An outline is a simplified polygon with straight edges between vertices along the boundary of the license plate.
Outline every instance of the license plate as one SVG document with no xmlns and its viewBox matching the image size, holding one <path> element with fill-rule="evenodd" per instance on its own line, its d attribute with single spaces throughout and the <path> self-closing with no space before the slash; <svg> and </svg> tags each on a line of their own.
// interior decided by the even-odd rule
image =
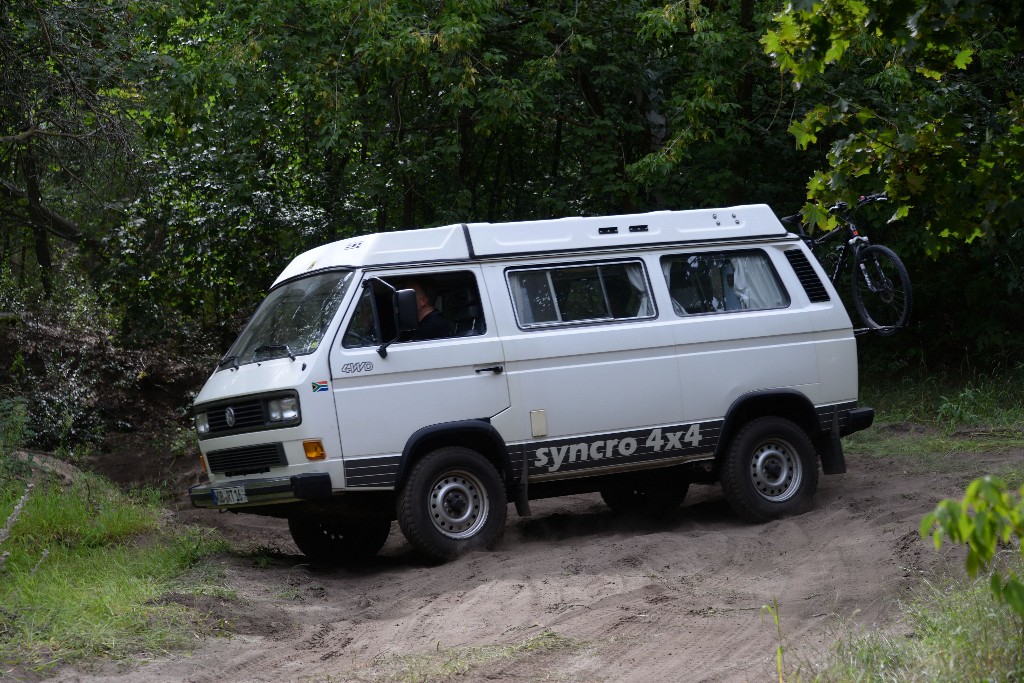
<svg viewBox="0 0 1024 683">
<path fill-rule="evenodd" d="M 229 505 L 249 502 L 248 501 L 244 485 L 232 487 L 212 489 L 213 500 L 215 505 Z"/>
</svg>

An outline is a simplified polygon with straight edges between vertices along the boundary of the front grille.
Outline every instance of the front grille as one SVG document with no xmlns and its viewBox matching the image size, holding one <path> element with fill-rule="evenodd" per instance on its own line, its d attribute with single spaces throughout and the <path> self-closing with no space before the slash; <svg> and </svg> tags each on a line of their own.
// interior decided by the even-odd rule
<svg viewBox="0 0 1024 683">
<path fill-rule="evenodd" d="M 293 398 L 298 409 L 298 393 L 293 390 L 254 396 L 253 395 L 200 404 L 193 407 L 194 415 L 204 414 L 209 430 L 198 435 L 200 440 L 211 438 L 258 431 L 295 427 L 301 424 L 301 418 L 288 420 L 270 420 L 270 403 L 276 400 Z"/>
<path fill-rule="evenodd" d="M 207 411 L 207 416 L 211 434 L 229 430 L 261 427 L 265 424 L 264 405 L 263 400 L 249 400 L 227 405 L 218 406 Z M 227 416 L 228 410 L 232 411 L 234 418 L 233 426 L 228 424 Z"/>
<path fill-rule="evenodd" d="M 269 472 L 272 467 L 287 466 L 283 445 L 279 443 L 258 445 L 212 451 L 206 454 L 206 460 L 211 472 L 231 476 Z"/>
</svg>

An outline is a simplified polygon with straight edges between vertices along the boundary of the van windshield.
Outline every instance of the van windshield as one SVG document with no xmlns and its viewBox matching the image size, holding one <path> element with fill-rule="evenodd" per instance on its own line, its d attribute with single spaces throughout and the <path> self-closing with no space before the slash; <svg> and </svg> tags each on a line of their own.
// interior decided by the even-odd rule
<svg viewBox="0 0 1024 683">
<path fill-rule="evenodd" d="M 273 290 L 258 308 L 247 326 L 220 363 L 220 369 L 277 358 L 311 354 L 318 347 L 352 281 L 353 270 L 337 270 L 317 274 L 291 282 Z"/>
</svg>

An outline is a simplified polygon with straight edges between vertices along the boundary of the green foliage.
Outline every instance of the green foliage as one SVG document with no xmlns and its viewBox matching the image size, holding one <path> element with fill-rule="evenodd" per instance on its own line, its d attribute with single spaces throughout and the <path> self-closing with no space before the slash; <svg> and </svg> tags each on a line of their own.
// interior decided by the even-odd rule
<svg viewBox="0 0 1024 683">
<path fill-rule="evenodd" d="M 114 0 L 74 3 L 45 0 L 16 0 L 0 4 L 0 62 L 3 66 L 3 78 L 0 82 L 0 213 L 5 217 L 0 247 L 0 261 L 9 265 L 22 287 L 47 298 L 51 295 L 53 270 L 60 262 L 52 239 L 79 246 L 91 256 L 105 231 L 118 220 L 118 201 L 133 190 L 133 138 L 128 114 L 139 99 L 128 70 L 134 62 L 131 41 L 131 13 L 128 4 Z"/>
<path fill-rule="evenodd" d="M 783 635 L 780 614 L 780 606 L 777 598 L 773 596 L 770 603 L 763 605 L 761 609 L 762 621 L 767 613 L 775 627 L 778 640 L 775 658 L 776 670 L 780 683 L 783 683 L 785 668 L 784 657 L 785 649 L 783 641 Z"/>
<path fill-rule="evenodd" d="M 758 54 L 756 31 L 770 16 L 751 1 L 733 10 L 690 1 L 673 9 L 646 2 L 529 5 L 483 0 L 466 3 L 387 2 L 381 3 L 164 3 L 141 7 L 138 19 L 148 102 L 137 118 L 153 152 L 145 167 L 153 189 L 128 205 L 129 216 L 104 242 L 110 256 L 104 274 L 110 296 L 125 305 L 125 332 L 156 330 L 179 319 L 230 338 L 290 255 L 325 241 L 384 229 L 453 222 L 610 213 L 643 209 L 799 198 L 799 188 L 774 173 L 782 156 L 798 168 L 797 153 L 779 141 L 784 131 L 773 94 L 778 88 L 768 60 Z"/>
<path fill-rule="evenodd" d="M 1024 315 L 1021 179 L 1024 174 L 1019 5 L 990 0 L 933 1 L 827 0 L 780 5 L 762 0 L 592 3 L 476 1 L 243 2 L 69 3 L 16 1 L 0 5 L 0 210 L 6 221 L 0 240 L 0 309 L 19 312 L 52 306 L 61 317 L 115 332 L 130 344 L 205 339 L 221 348 L 231 340 L 289 257 L 304 249 L 343 237 L 399 227 L 766 202 L 784 214 L 803 206 L 808 219 L 825 227 L 828 219 L 814 207 L 882 188 L 894 199 L 886 214 L 868 215 L 872 238 L 895 247 L 911 268 L 917 327 L 886 344 L 904 353 L 921 345 L 936 360 L 967 352 L 1002 360 L 1013 358 L 1022 344 L 1007 322 Z M 1005 308 L 1001 317 L 988 314 L 993 300 Z"/>
<path fill-rule="evenodd" d="M 29 394 L 28 403 L 34 437 L 32 444 L 45 449 L 70 451 L 78 447 L 96 443 L 102 434 L 102 425 L 99 412 L 100 398 L 97 391 L 97 378 L 84 370 L 72 359 L 57 359 L 47 368 L 46 374 L 36 380 L 36 389 Z"/>
<path fill-rule="evenodd" d="M 776 15 L 774 27 L 761 38 L 765 50 L 804 96 L 790 129 L 799 149 L 823 148 L 828 160 L 808 181 L 808 200 L 821 205 L 884 189 L 892 200 L 887 215 L 868 215 L 871 237 L 895 248 L 910 266 L 915 298 L 914 330 L 894 343 L 904 351 L 923 345 L 933 357 L 948 363 L 958 352 L 999 357 L 1019 353 L 1018 338 L 1009 322 L 1024 314 L 1020 263 L 1024 260 L 1024 245 L 1019 238 L 1024 219 L 1024 112 L 1018 88 L 1024 77 L 1021 4 L 991 0 L 882 2 L 878 0 L 826 0 L 794 3 Z M 1006 315 L 993 316 L 986 310 L 996 300 Z"/>
<path fill-rule="evenodd" d="M 968 486 L 962 500 L 945 500 L 921 520 L 920 531 L 923 537 L 931 536 L 938 550 L 946 538 L 951 542 L 967 546 L 966 567 L 969 574 L 974 577 L 980 570 L 990 568 L 998 552 L 1003 548 L 1009 548 L 1012 540 L 1016 545 L 1017 551 L 1023 553 L 1020 543 L 1024 536 L 1024 487 L 1016 493 L 1010 492 L 1002 479 L 986 476 L 975 480 Z M 1004 577 L 997 567 L 990 575 L 989 586 L 994 597 L 1012 609 L 1024 623 L 1024 585 L 1013 569 L 1008 569 Z"/>
<path fill-rule="evenodd" d="M 814 89 L 822 100 L 790 126 L 799 146 L 804 148 L 826 135 L 831 145 L 829 153 L 831 168 L 816 175 L 809 185 L 809 198 L 847 196 L 883 185 L 902 212 L 924 231 L 917 236 L 930 254 L 950 249 L 956 241 L 972 242 L 979 238 L 1007 239 L 1024 223 L 1024 209 L 1018 199 L 1024 180 L 1024 111 L 1015 90 L 1022 77 L 1019 55 L 1021 7 L 993 0 L 947 3 L 919 0 L 895 5 L 871 0 L 827 0 L 817 3 L 795 3 L 775 17 L 776 26 L 761 39 L 766 51 L 800 85 Z"/>
<path fill-rule="evenodd" d="M 29 465 L 17 458 L 17 452 L 31 438 L 32 434 L 29 424 L 28 408 L 27 401 L 20 397 L 0 399 L 0 478 L 15 477 L 23 477 L 29 473 Z"/>
</svg>

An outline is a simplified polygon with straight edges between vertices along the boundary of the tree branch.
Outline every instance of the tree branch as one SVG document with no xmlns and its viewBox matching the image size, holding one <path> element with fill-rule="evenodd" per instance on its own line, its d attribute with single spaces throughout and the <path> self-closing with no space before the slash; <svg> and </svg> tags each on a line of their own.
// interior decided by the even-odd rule
<svg viewBox="0 0 1024 683">
<path fill-rule="evenodd" d="M 0 143 L 16 143 L 28 139 L 39 132 L 35 126 L 31 126 L 26 130 L 14 135 L 6 136 L 0 136 Z"/>
<path fill-rule="evenodd" d="M 94 246 L 98 245 L 93 239 L 83 235 L 76 223 L 38 203 L 31 208 L 35 209 L 30 214 L 32 222 L 37 222 L 46 230 L 59 237 L 78 244 L 85 244 L 89 246 Z M 0 179 L 0 195 L 4 195 L 11 199 L 29 201 L 29 193 L 20 189 L 5 179 Z"/>
<path fill-rule="evenodd" d="M 72 133 L 60 131 L 52 131 L 40 128 L 34 125 L 18 134 L 7 136 L 0 136 L 0 143 L 15 143 L 24 141 L 36 136 L 47 137 L 54 137 L 75 140 L 79 141 L 97 137 L 97 130 L 91 130 L 85 133 Z"/>
</svg>

